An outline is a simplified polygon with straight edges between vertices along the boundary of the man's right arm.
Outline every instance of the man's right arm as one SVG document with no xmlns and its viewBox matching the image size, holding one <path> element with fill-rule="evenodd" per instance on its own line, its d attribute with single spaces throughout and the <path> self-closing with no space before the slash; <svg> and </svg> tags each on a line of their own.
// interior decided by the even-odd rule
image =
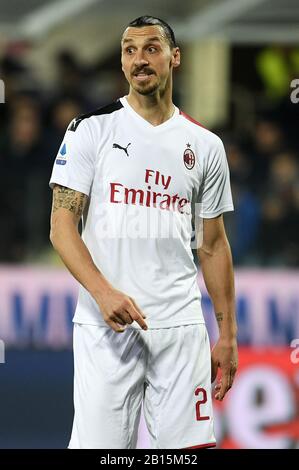
<svg viewBox="0 0 299 470">
<path fill-rule="evenodd" d="M 51 226 L 50 239 L 54 247 L 73 276 L 85 287 L 95 300 L 99 306 L 105 321 L 114 331 L 123 332 L 126 324 L 130 324 L 135 320 L 144 329 L 148 329 L 144 320 L 145 316 L 136 304 L 133 299 L 113 287 L 96 266 L 93 261 L 89 252 L 79 233 L 78 228 L 79 222 L 87 202 L 88 197 L 84 194 L 69 188 L 58 185 L 55 185 L 53 191 L 53 198 L 51 218 Z"/>
</svg>

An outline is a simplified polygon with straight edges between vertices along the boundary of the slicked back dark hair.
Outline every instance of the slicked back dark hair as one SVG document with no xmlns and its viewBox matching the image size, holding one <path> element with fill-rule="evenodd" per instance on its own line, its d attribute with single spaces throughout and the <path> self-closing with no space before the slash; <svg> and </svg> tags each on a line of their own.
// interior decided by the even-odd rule
<svg viewBox="0 0 299 470">
<path fill-rule="evenodd" d="M 136 27 L 153 26 L 157 25 L 161 27 L 162 27 L 167 39 L 170 46 L 172 48 L 176 47 L 176 41 L 174 33 L 172 29 L 169 25 L 168 23 L 161 19 L 156 17 L 146 15 L 137 18 L 129 23 L 127 27 Z"/>
</svg>

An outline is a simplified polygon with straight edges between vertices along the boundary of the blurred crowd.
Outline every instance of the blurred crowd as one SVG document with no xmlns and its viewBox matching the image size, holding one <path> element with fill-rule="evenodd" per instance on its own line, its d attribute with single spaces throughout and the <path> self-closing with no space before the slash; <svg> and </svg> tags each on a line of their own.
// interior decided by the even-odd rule
<svg viewBox="0 0 299 470">
<path fill-rule="evenodd" d="M 0 234 L 0 262 L 16 262 L 37 261 L 43 259 L 44 254 L 52 252 L 49 242 L 49 220 L 52 196 L 48 183 L 54 159 L 62 141 L 66 128 L 73 117 L 97 108 L 118 97 L 124 91 L 118 82 L 110 94 L 95 92 L 99 68 L 87 69 L 81 65 L 72 53 L 65 51 L 58 54 L 56 62 L 57 80 L 51 89 L 46 89 L 36 79 L 33 72 L 18 59 L 7 56 L 0 61 L 0 76 L 5 83 L 6 104 L 0 104 L 0 176 L 1 190 L 0 207 L 2 219 Z M 235 212 L 225 215 L 226 225 L 236 265 L 299 267 L 299 226 L 298 221 L 299 199 L 299 148 L 297 136 L 298 113 L 285 99 L 268 110 L 256 110 L 254 125 L 245 131 L 237 132 L 232 128 L 218 131 L 225 143 L 230 169 Z"/>
<path fill-rule="evenodd" d="M 271 116 L 263 115 L 258 117 L 252 135 L 235 138 L 228 138 L 225 143 L 230 170 L 235 212 L 227 216 L 229 236 L 233 251 L 235 263 L 239 265 L 276 266 L 299 266 L 299 226 L 298 222 L 299 208 L 299 149 L 291 133 L 286 130 L 272 111 Z"/>
</svg>

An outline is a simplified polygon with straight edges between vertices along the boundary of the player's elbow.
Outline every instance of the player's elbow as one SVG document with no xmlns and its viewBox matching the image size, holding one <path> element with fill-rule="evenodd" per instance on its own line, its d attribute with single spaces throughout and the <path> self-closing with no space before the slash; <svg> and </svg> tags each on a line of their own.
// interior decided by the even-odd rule
<svg viewBox="0 0 299 470">
<path fill-rule="evenodd" d="M 62 232 L 62 228 L 60 223 L 59 222 L 56 218 L 52 217 L 51 222 L 50 234 L 49 235 L 50 241 L 55 250 L 57 250 L 59 246 Z"/>
<path fill-rule="evenodd" d="M 78 235 L 78 221 L 72 215 L 67 213 L 66 214 L 53 214 L 51 220 L 51 227 L 49 237 L 52 244 L 55 250 L 59 253 L 66 248 L 68 241 L 72 239 Z"/>
<path fill-rule="evenodd" d="M 208 242 L 204 242 L 202 246 L 199 248 L 198 253 L 199 257 L 211 258 L 229 249 L 229 243 L 227 238 L 224 234 L 223 236 L 215 238 L 216 239 L 211 240 Z"/>
<path fill-rule="evenodd" d="M 51 243 L 55 250 L 56 248 L 57 250 L 57 241 L 58 237 L 57 235 L 57 231 L 51 226 L 49 237 Z"/>
</svg>

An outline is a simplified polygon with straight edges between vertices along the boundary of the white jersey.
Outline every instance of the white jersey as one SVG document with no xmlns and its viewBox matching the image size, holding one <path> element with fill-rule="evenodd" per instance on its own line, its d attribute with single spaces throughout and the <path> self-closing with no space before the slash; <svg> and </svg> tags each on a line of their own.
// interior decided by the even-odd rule
<svg viewBox="0 0 299 470">
<path fill-rule="evenodd" d="M 233 210 L 228 167 L 223 144 L 217 136 L 203 127 L 176 107 L 172 117 L 160 125 L 154 126 L 140 116 L 123 97 L 112 104 L 73 120 L 66 133 L 54 164 L 50 185 L 58 184 L 89 195 L 89 204 L 84 214 L 82 237 L 97 267 L 113 286 L 133 298 L 146 316 L 148 328 L 160 328 L 199 323 L 204 323 L 200 302 L 201 296 L 197 282 L 197 270 L 193 260 L 191 245 L 192 231 L 192 216 L 196 202 L 197 216 L 204 218 L 213 218 L 226 211 Z M 95 301 L 86 289 L 80 286 L 79 295 L 74 321 L 78 323 L 107 326 Z M 134 321 L 131 328 L 141 328 Z"/>
</svg>

